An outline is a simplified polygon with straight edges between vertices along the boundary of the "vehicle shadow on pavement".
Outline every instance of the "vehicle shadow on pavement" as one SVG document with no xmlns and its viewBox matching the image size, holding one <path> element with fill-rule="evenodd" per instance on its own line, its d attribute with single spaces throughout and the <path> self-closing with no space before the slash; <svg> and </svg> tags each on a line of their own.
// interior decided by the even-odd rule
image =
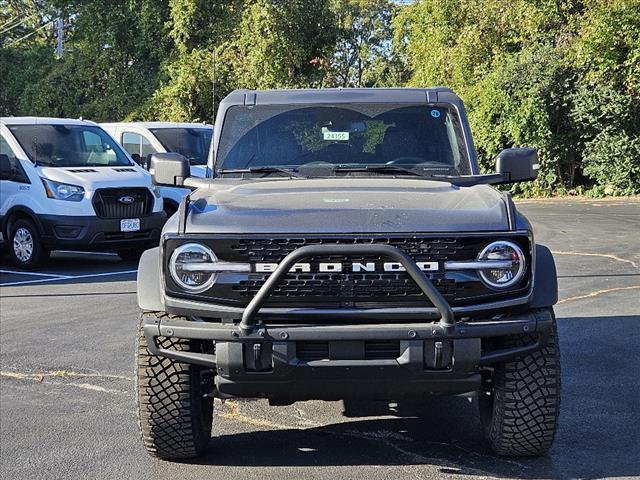
<svg viewBox="0 0 640 480">
<path fill-rule="evenodd" d="M 541 458 L 501 458 L 492 454 L 483 438 L 477 414 L 477 400 L 464 397 L 430 397 L 421 405 L 401 402 L 394 412 L 379 410 L 379 405 L 366 406 L 361 414 L 377 417 L 345 418 L 345 422 L 310 428 L 258 431 L 217 436 L 211 440 L 209 454 L 195 463 L 215 465 L 260 466 L 430 465 L 443 474 L 484 475 L 530 479 L 629 477 L 640 475 L 640 411 L 636 403 L 640 393 L 637 377 L 640 367 L 638 344 L 639 315 L 602 317 L 572 317 L 559 319 L 559 336 L 562 348 L 562 386 L 563 398 L 558 435 L 549 456 Z M 611 350 L 611 342 L 600 339 L 616 336 L 616 348 Z M 350 416 L 355 417 L 359 412 L 351 410 Z"/>
</svg>

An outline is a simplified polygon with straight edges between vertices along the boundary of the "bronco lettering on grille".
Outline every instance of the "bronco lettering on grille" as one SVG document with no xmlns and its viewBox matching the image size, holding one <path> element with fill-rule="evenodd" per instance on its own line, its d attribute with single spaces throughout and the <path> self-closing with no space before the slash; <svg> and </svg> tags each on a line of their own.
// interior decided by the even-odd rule
<svg viewBox="0 0 640 480">
<path fill-rule="evenodd" d="M 376 262 L 354 262 L 345 264 L 338 262 L 323 262 L 313 265 L 310 263 L 297 263 L 289 270 L 292 272 L 298 272 L 303 273 L 310 272 L 333 273 L 339 273 L 344 271 L 356 273 L 363 272 L 402 272 L 406 270 L 399 262 L 386 262 L 382 263 Z M 264 273 L 271 273 L 275 271 L 279 263 L 254 263 L 255 272 Z M 423 271 L 430 272 L 439 270 L 439 262 L 417 262 L 417 266 Z"/>
</svg>

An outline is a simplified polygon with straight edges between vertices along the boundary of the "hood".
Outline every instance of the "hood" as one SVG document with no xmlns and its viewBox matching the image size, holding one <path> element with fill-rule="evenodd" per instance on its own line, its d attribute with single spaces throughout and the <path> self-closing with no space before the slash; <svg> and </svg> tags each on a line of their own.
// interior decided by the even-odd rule
<svg viewBox="0 0 640 480">
<path fill-rule="evenodd" d="M 99 188 L 142 187 L 151 187 L 151 177 L 148 172 L 139 167 L 129 166 L 121 166 L 119 167 L 42 167 L 39 169 L 42 176 L 54 181 L 81 186 L 88 191 L 93 191 Z"/>
<path fill-rule="evenodd" d="M 211 180 L 208 187 L 198 189 L 192 196 L 192 202 L 202 201 L 192 204 L 186 227 L 186 233 L 294 233 L 298 234 L 321 233 L 388 233 L 501 231 L 509 228 L 506 204 L 501 193 L 489 186 L 458 187 L 448 183 L 419 179 L 361 178 L 347 177 L 326 179 L 289 179 L 246 181 Z"/>
</svg>

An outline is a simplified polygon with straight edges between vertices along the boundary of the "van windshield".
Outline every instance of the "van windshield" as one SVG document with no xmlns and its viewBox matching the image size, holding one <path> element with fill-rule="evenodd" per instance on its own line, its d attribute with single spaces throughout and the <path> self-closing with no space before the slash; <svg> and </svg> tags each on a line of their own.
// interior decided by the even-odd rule
<svg viewBox="0 0 640 480">
<path fill-rule="evenodd" d="M 129 166 L 133 164 L 127 156 L 117 145 L 115 141 L 100 127 L 88 125 L 40 124 L 38 125 L 12 125 L 8 127 L 31 161 L 39 165 L 44 165 L 54 167 L 86 167 Z"/>
<path fill-rule="evenodd" d="M 372 167 L 391 165 L 401 168 L 428 170 L 449 175 L 465 175 L 471 173 L 467 147 L 457 111 L 452 106 L 403 104 L 340 104 L 336 105 L 272 105 L 234 106 L 227 110 L 216 159 L 217 171 L 222 173 L 248 169 L 274 167 L 294 169 L 306 164 L 321 163 L 344 167 Z"/>
<path fill-rule="evenodd" d="M 212 136 L 212 128 L 152 128 L 150 130 L 160 142 L 167 152 L 173 152 L 178 153 L 187 158 L 192 165 L 206 165 Z"/>
</svg>

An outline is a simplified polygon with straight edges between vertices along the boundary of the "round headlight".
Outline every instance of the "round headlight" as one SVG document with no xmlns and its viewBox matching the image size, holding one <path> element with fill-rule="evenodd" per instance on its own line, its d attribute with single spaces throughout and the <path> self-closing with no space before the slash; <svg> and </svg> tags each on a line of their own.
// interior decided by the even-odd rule
<svg viewBox="0 0 640 480">
<path fill-rule="evenodd" d="M 206 268 L 198 268 L 198 264 L 209 264 L 216 263 L 218 260 L 214 253 L 207 247 L 201 244 L 189 243 L 176 248 L 172 254 L 170 260 L 170 272 L 172 278 L 176 284 L 185 290 L 194 293 L 199 293 L 207 290 L 215 283 L 217 276 L 216 272 L 207 271 Z"/>
<path fill-rule="evenodd" d="M 488 286 L 498 289 L 503 289 L 511 287 L 517 284 L 524 276 L 526 264 L 526 258 L 520 247 L 514 243 L 507 241 L 496 241 L 486 246 L 482 251 L 478 257 L 478 261 L 485 261 L 494 262 L 501 266 L 498 268 L 485 268 L 478 270 L 480 277 Z"/>
</svg>

